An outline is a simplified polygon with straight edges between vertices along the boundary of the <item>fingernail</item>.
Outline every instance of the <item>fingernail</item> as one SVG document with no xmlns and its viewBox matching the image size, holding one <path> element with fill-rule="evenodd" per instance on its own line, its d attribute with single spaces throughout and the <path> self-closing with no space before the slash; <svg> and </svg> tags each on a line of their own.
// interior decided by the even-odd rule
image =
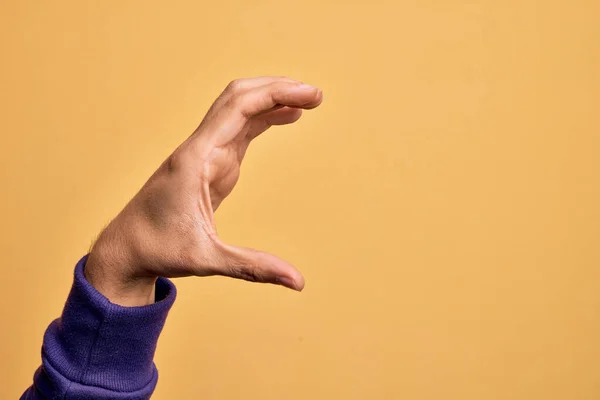
<svg viewBox="0 0 600 400">
<path fill-rule="evenodd" d="M 301 89 L 305 90 L 314 89 L 312 90 L 317 89 L 314 86 L 306 84 L 302 84 L 298 86 Z"/>
<path fill-rule="evenodd" d="M 294 281 L 286 277 L 278 277 L 277 279 L 278 283 L 284 286 L 294 290 L 298 290 Z"/>
</svg>

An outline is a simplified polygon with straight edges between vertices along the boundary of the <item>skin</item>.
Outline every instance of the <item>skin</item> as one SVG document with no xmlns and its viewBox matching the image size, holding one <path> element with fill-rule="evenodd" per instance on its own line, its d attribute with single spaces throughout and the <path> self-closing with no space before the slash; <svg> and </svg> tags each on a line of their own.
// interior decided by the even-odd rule
<svg viewBox="0 0 600 400">
<path fill-rule="evenodd" d="M 319 89 L 285 77 L 259 77 L 232 81 L 214 103 L 197 129 L 160 166 L 143 187 L 103 231 L 92 248 L 85 269 L 86 279 L 113 303 L 125 306 L 143 306 L 154 302 L 154 288 L 157 277 L 175 277 L 220 275 L 257 282 L 278 284 L 299 291 L 304 288 L 304 279 L 300 272 L 289 263 L 271 254 L 252 249 L 232 246 L 221 241 L 218 237 L 214 220 L 214 213 L 226 196 L 230 194 L 239 178 L 241 162 L 252 140 L 274 125 L 283 125 L 295 122 L 302 116 L 302 110 L 313 109 L 321 104 L 323 96 Z"/>
</svg>

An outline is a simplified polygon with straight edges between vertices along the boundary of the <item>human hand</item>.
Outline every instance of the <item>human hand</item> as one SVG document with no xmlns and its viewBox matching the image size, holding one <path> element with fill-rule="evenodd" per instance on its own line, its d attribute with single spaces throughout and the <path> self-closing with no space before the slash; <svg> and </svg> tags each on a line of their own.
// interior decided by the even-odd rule
<svg viewBox="0 0 600 400">
<path fill-rule="evenodd" d="M 195 132 L 168 157 L 142 188 L 100 235 L 89 255 L 85 269 L 86 279 L 113 303 L 129 306 L 151 304 L 154 300 L 154 284 L 158 276 L 171 277 L 221 275 L 252 281 L 278 284 L 300 291 L 304 286 L 304 278 L 291 264 L 271 254 L 247 248 L 232 246 L 221 241 L 217 235 L 213 213 L 234 187 L 239 177 L 241 162 L 251 141 L 272 126 L 293 123 L 301 117 L 302 110 L 318 107 L 323 99 L 321 90 L 288 78 L 278 77 L 260 77 L 232 81 L 216 100 Z"/>
</svg>

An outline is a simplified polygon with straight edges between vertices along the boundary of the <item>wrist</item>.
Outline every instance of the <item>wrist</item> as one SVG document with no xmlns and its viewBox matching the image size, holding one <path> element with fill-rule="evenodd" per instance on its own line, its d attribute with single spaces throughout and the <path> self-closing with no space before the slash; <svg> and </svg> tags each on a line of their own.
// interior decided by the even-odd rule
<svg viewBox="0 0 600 400">
<path fill-rule="evenodd" d="M 84 274 L 89 283 L 112 303 L 127 307 L 142 306 L 154 303 L 155 299 L 155 286 L 157 277 L 151 276 L 141 276 L 136 273 L 135 260 L 125 243 L 107 230 L 100 235 L 90 252 L 84 270 Z"/>
</svg>

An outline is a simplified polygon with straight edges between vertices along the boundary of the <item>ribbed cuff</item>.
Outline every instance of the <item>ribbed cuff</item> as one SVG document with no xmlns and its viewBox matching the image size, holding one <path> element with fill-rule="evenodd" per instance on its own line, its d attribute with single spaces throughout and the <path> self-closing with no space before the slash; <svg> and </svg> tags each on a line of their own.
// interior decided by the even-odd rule
<svg viewBox="0 0 600 400">
<path fill-rule="evenodd" d="M 58 372 L 70 381 L 87 386 L 93 386 L 119 392 L 128 392 L 137 391 L 156 384 L 157 374 L 153 359 L 158 339 L 170 309 L 176 297 L 176 289 L 172 282 L 164 278 L 158 278 L 156 285 L 156 303 L 139 307 L 124 307 L 112 303 L 87 282 L 84 275 L 84 269 L 87 259 L 87 255 L 78 262 L 75 271 L 74 282 L 60 320 L 56 321 L 47 329 L 43 351 L 45 357 Z"/>
</svg>

